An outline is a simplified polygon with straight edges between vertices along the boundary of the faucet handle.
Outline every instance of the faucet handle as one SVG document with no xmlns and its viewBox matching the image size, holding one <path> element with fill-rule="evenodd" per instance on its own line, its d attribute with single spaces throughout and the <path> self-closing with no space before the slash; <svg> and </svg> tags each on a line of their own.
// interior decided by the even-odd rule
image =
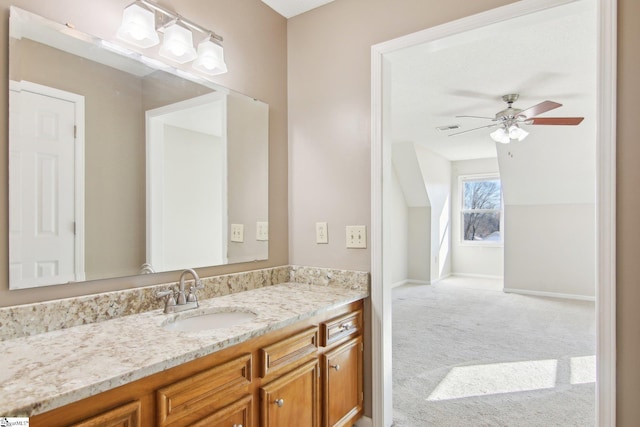
<svg viewBox="0 0 640 427">
<path fill-rule="evenodd" d="M 175 292 L 171 289 L 163 291 L 158 291 L 156 292 L 156 296 L 157 298 L 161 298 L 169 295 L 173 295 L 174 293 Z"/>
<path fill-rule="evenodd" d="M 172 308 L 176 306 L 175 291 L 171 288 L 165 291 L 158 291 L 156 292 L 156 296 L 157 298 L 161 298 L 166 297 L 165 301 L 165 305 L 164 312 L 167 313 L 171 312 Z"/>
</svg>

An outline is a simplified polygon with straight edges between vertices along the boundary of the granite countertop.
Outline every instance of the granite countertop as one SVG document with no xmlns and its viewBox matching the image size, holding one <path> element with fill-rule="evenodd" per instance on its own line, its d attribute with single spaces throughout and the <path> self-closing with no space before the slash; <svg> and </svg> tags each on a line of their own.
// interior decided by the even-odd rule
<svg viewBox="0 0 640 427">
<path fill-rule="evenodd" d="M 360 288 L 353 289 L 337 286 L 328 286 L 293 283 L 286 283 L 200 301 L 200 308 L 174 314 L 164 314 L 162 309 L 41 334 L 1 341 L 2 361 L 0 368 L 0 416 L 33 416 L 185 363 L 239 343 L 368 296 L 368 292 Z M 214 310 L 228 306 L 232 310 L 247 310 L 257 314 L 255 318 L 232 327 L 198 332 L 170 332 L 161 326 L 172 319 Z"/>
</svg>

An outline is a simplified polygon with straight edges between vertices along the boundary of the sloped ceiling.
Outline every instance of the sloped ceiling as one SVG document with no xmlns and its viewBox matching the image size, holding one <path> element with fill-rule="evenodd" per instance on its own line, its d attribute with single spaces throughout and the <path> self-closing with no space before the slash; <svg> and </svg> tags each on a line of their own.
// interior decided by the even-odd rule
<svg viewBox="0 0 640 427">
<path fill-rule="evenodd" d="M 491 117 L 507 106 L 501 99 L 503 94 L 518 93 L 520 97 L 513 107 L 524 109 L 545 100 L 552 100 L 563 104 L 561 108 L 545 113 L 541 117 L 582 116 L 586 120 L 578 127 L 538 126 L 527 126 L 530 136 L 519 144 L 534 144 L 538 141 L 556 141 L 555 149 L 562 150 L 561 140 L 569 138 L 576 141 L 593 140 L 595 136 L 596 58 L 597 54 L 595 0 L 583 0 L 573 3 L 413 47 L 387 54 L 391 67 L 391 133 L 393 142 L 415 142 L 450 160 L 496 157 L 496 144 L 488 137 L 492 129 L 483 129 L 456 136 L 447 136 L 455 131 L 439 131 L 437 126 L 458 125 L 460 131 L 491 124 L 490 120 L 454 117 L 461 114 Z"/>
<path fill-rule="evenodd" d="M 267 5 L 286 18 L 290 18 L 297 15 L 331 2 L 334 0 L 261 0 Z"/>
</svg>

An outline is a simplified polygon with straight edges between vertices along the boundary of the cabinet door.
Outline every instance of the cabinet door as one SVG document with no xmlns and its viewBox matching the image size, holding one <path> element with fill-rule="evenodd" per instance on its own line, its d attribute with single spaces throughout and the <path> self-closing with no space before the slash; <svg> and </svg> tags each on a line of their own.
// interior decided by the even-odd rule
<svg viewBox="0 0 640 427">
<path fill-rule="evenodd" d="M 70 427 L 139 427 L 141 424 L 141 406 L 140 401 L 135 401 L 128 404 L 112 409 L 101 414 L 76 424 L 74 424 Z"/>
<path fill-rule="evenodd" d="M 253 399 L 251 395 L 248 395 L 243 398 L 207 417 L 197 422 L 190 424 L 191 427 L 210 427 L 214 426 L 225 427 L 253 427 L 252 414 L 253 416 Z"/>
<path fill-rule="evenodd" d="M 363 406 L 363 355 L 362 336 L 353 339 L 323 355 L 323 384 L 324 390 L 323 423 L 324 427 L 346 425 L 354 421 L 357 416 L 361 415 Z"/>
<path fill-rule="evenodd" d="M 252 380 L 252 355 L 248 353 L 236 358 L 193 375 L 157 390 L 157 419 L 159 427 L 166 426 L 177 427 L 190 425 L 197 420 L 201 420 L 223 408 L 250 392 L 249 387 Z"/>
<path fill-rule="evenodd" d="M 261 427 L 318 427 L 319 405 L 319 365 L 316 359 L 284 375 L 260 388 Z"/>
</svg>

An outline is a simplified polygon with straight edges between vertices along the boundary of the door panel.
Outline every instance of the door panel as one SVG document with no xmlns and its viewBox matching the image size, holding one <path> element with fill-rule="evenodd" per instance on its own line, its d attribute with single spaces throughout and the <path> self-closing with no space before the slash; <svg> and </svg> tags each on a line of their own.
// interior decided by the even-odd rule
<svg viewBox="0 0 640 427">
<path fill-rule="evenodd" d="M 12 289 L 61 283 L 76 280 L 75 255 L 75 202 L 75 104 L 70 101 L 26 91 L 12 91 L 10 104 L 19 106 L 19 111 L 32 113 L 22 113 L 15 120 L 12 114 L 10 151 L 11 167 L 9 190 L 10 196 L 10 283 Z"/>
</svg>

